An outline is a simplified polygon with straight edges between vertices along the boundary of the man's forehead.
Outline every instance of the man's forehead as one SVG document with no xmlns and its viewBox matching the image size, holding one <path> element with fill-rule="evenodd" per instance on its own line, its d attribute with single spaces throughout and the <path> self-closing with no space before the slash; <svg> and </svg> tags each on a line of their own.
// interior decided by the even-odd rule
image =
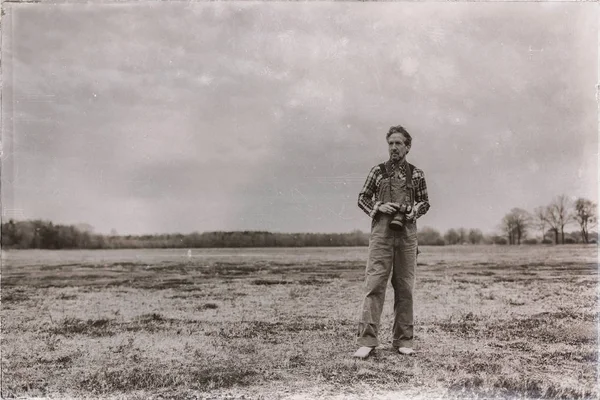
<svg viewBox="0 0 600 400">
<path fill-rule="evenodd" d="M 392 141 L 404 141 L 405 139 L 404 135 L 403 135 L 400 133 L 397 132 L 392 134 L 388 137 L 388 143 Z"/>
</svg>

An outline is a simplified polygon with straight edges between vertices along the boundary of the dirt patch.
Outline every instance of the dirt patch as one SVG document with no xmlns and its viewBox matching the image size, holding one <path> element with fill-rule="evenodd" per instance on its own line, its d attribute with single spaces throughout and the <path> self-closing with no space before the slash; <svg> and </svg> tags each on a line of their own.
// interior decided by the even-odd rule
<svg viewBox="0 0 600 400">
<path fill-rule="evenodd" d="M 102 370 L 87 374 L 78 383 L 78 389 L 86 392 L 93 393 L 97 395 L 118 392 L 126 392 L 136 390 L 153 390 L 167 389 L 171 391 L 180 387 L 184 387 L 197 390 L 227 388 L 234 386 L 244 386 L 250 384 L 258 374 L 256 370 L 243 366 L 239 366 L 232 363 L 226 366 L 211 367 L 193 367 L 186 370 L 172 366 L 155 367 L 151 368 L 135 367 L 125 371 L 121 369 Z"/>
<path fill-rule="evenodd" d="M 1 300 L 2 304 L 11 303 L 15 303 L 30 300 L 30 298 L 25 291 L 21 290 L 16 290 L 2 289 L 1 294 Z"/>
<path fill-rule="evenodd" d="M 205 310 L 218 309 L 219 306 L 217 304 L 213 303 L 206 303 L 196 307 L 199 310 Z"/>
<path fill-rule="evenodd" d="M 115 334 L 114 325 L 114 320 L 108 319 L 89 319 L 85 321 L 77 318 L 67 318 L 50 328 L 50 332 L 55 335 L 75 335 L 79 334 L 97 337 L 100 336 L 111 336 Z"/>
<path fill-rule="evenodd" d="M 219 337 L 226 339 L 233 339 L 246 338 L 244 339 L 272 336 L 276 336 L 283 333 L 297 333 L 303 331 L 335 331 L 340 329 L 341 327 L 354 326 L 354 322 L 349 320 L 329 321 L 325 322 L 315 321 L 301 321 L 275 322 L 261 321 L 239 322 L 220 328 L 216 333 L 209 333 L 209 335 L 215 334 Z"/>
<path fill-rule="evenodd" d="M 492 276 L 496 275 L 496 273 L 492 271 L 469 271 L 465 272 L 467 275 L 482 276 Z"/>
<path fill-rule="evenodd" d="M 275 285 L 286 285 L 291 284 L 294 282 L 283 280 L 273 280 L 257 279 L 252 281 L 252 284 L 257 285 L 262 285 L 266 286 Z"/>
<path fill-rule="evenodd" d="M 56 297 L 59 300 L 73 300 L 77 299 L 77 295 L 73 294 L 69 294 L 61 293 L 60 295 Z"/>
</svg>

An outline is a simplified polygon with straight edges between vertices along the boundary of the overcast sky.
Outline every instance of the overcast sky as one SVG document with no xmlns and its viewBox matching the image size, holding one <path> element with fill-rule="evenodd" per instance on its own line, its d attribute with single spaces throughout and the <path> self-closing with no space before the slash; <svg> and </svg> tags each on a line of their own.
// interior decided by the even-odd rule
<svg viewBox="0 0 600 400">
<path fill-rule="evenodd" d="M 356 206 L 357 196 L 371 167 L 387 159 L 386 130 L 392 125 L 403 124 L 414 137 L 408 160 L 425 171 L 432 209 L 418 224 L 443 230 L 460 226 L 494 232 L 503 215 L 516 206 L 530 211 L 560 194 L 597 200 L 598 135 L 596 102 L 598 27 L 597 5 L 589 3 L 279 3 L 164 2 L 133 5 L 71 5 L 5 4 L 2 55 L 4 71 L 2 197 L 5 217 L 41 218 L 60 223 L 90 223 L 98 232 L 127 234 L 256 229 L 287 232 L 369 230 L 369 218 Z"/>
</svg>

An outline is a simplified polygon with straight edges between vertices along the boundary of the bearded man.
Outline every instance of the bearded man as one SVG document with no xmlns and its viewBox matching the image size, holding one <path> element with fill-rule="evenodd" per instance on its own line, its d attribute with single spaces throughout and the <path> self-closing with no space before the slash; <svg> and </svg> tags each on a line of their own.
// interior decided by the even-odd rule
<svg viewBox="0 0 600 400">
<path fill-rule="evenodd" d="M 387 284 L 390 274 L 394 293 L 393 348 L 402 355 L 413 355 L 413 293 L 417 255 L 417 232 L 416 219 L 425 214 L 430 208 L 424 172 L 406 161 L 406 156 L 411 148 L 412 136 L 401 126 L 392 126 L 386 134 L 389 153 L 389 160 L 372 168 L 358 197 L 358 206 L 372 218 L 365 283 L 365 294 L 358 328 L 357 343 L 360 347 L 353 356 L 365 359 L 379 343 L 378 334 Z"/>
</svg>

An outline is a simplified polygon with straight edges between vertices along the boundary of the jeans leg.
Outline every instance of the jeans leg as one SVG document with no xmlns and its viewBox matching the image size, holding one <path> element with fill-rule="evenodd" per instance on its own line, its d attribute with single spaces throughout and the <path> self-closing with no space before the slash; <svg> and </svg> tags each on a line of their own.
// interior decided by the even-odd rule
<svg viewBox="0 0 600 400">
<path fill-rule="evenodd" d="M 372 235 L 370 241 L 365 283 L 365 295 L 362 306 L 362 310 L 358 330 L 357 344 L 361 346 L 376 347 L 379 343 L 377 338 L 385 297 L 386 288 L 391 270 L 393 253 L 392 248 L 393 242 L 393 238 L 376 235 Z"/>
<path fill-rule="evenodd" d="M 393 347 L 413 347 L 413 292 L 415 280 L 415 272 L 417 253 L 416 228 L 414 232 L 410 226 L 407 226 L 406 234 L 400 235 L 396 248 L 392 277 L 392 283 L 394 290 L 394 306 Z"/>
</svg>

